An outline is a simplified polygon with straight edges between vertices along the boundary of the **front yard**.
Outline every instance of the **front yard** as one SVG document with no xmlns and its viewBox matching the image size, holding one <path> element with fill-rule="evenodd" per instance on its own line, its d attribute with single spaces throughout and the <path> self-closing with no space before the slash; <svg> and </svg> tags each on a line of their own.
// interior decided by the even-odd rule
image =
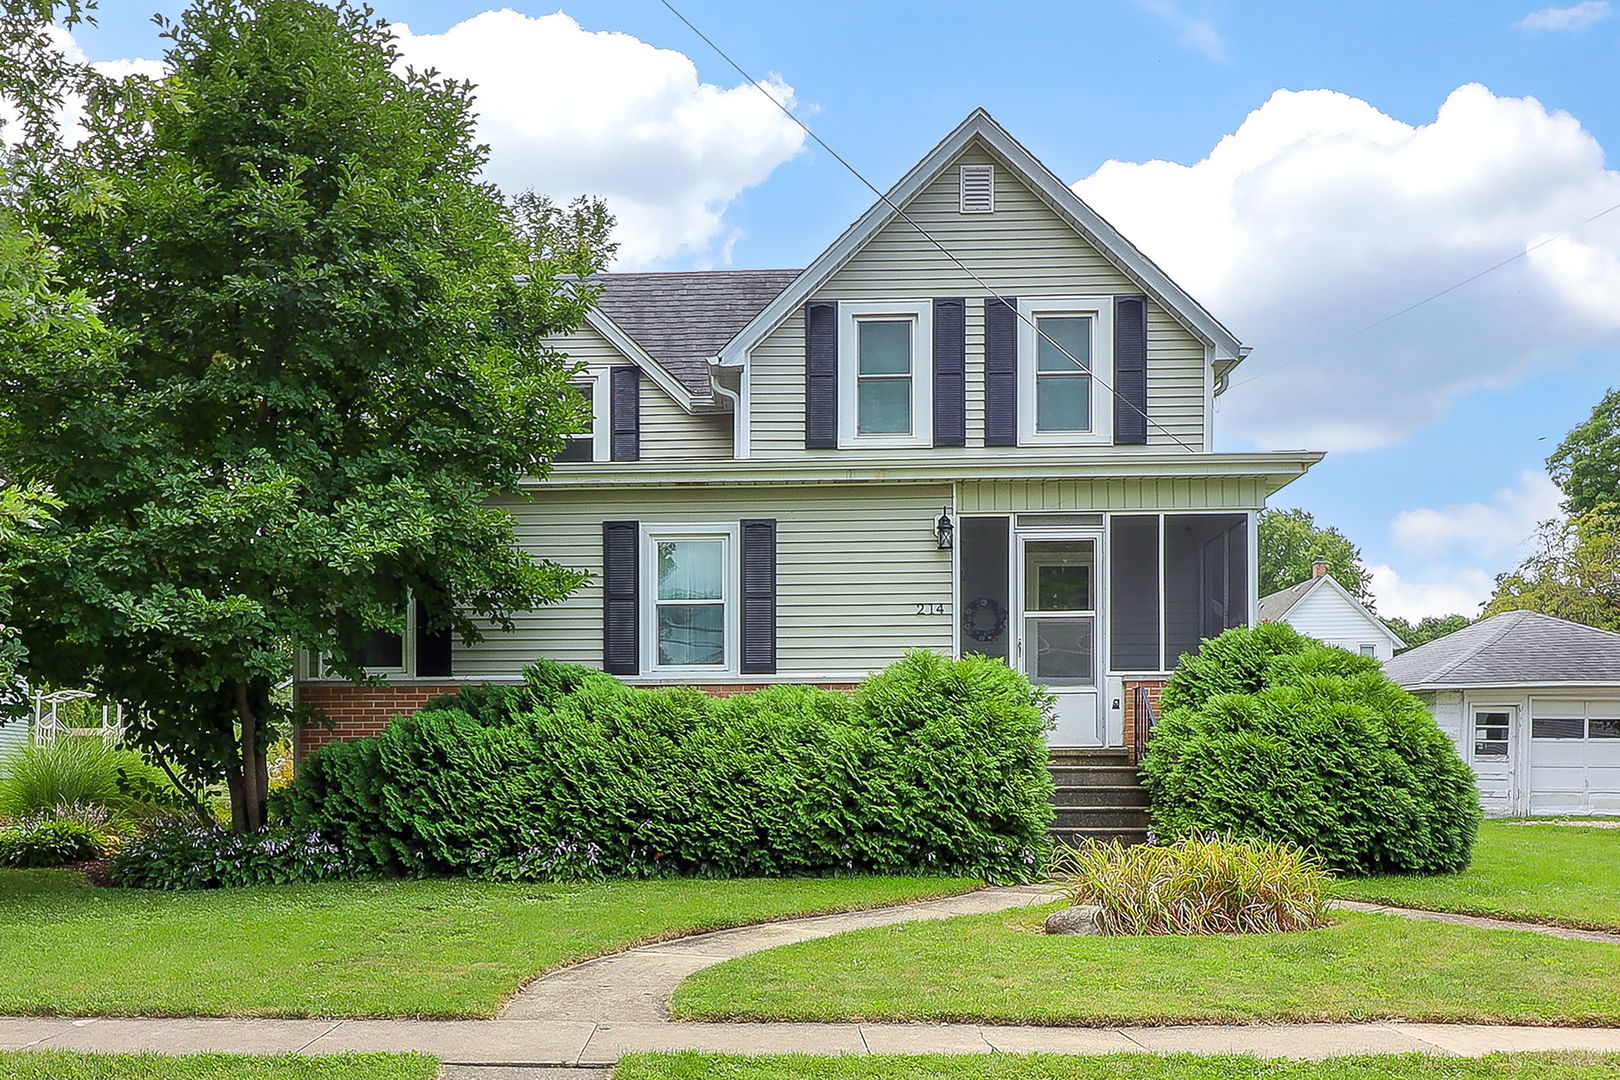
<svg viewBox="0 0 1620 1080">
<path fill-rule="evenodd" d="M 684 1019 L 929 1021 L 1106 1026 L 1119 1024 L 1362 1021 L 1389 1018 L 1430 1021 L 1550 1024 L 1620 1024 L 1620 944 L 1561 940 L 1520 931 L 1490 931 L 1383 916 L 1340 913 L 1331 927 L 1303 933 L 1199 936 L 1063 937 L 1039 933 L 1047 908 L 894 926 L 783 946 L 700 971 L 678 989 L 672 1005 Z"/>
<path fill-rule="evenodd" d="M 1422 876 L 1384 876 L 1345 881 L 1338 890 L 1341 896 L 1374 902 L 1601 929 L 1620 929 L 1620 829 L 1585 826 L 1489 821 L 1482 826 L 1471 866 L 1461 874 Z"/>
<path fill-rule="evenodd" d="M 963 891 L 977 883 L 958 879 L 865 877 L 752 880 L 669 880 L 569 885 L 512 885 L 467 881 L 372 882 L 173 893 L 93 888 L 74 872 L 0 870 L 0 1015 L 76 1015 L 483 1018 L 492 1016 L 521 983 L 549 968 L 651 939 L 796 915 L 872 906 Z"/>
</svg>

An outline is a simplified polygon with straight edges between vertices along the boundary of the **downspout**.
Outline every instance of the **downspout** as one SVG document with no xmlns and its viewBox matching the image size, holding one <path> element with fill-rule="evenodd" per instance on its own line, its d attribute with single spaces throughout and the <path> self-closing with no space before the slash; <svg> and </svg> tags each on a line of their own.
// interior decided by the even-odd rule
<svg viewBox="0 0 1620 1080">
<path fill-rule="evenodd" d="M 738 371 L 738 380 L 740 384 L 747 377 L 743 369 L 722 367 L 716 358 L 711 358 L 709 362 L 712 388 L 717 395 L 732 403 L 733 420 L 734 459 L 743 460 L 749 458 L 748 419 L 745 405 L 746 391 L 744 387 L 734 390 L 727 387 L 721 379 L 721 371 Z"/>
</svg>

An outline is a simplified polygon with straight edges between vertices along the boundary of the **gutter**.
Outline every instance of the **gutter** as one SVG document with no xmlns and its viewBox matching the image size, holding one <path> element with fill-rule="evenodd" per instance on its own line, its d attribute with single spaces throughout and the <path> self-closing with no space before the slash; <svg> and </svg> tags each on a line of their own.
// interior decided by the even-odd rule
<svg viewBox="0 0 1620 1080">
<path fill-rule="evenodd" d="M 519 484 L 521 488 L 709 486 L 729 484 L 784 485 L 825 482 L 953 483 L 980 480 L 1033 481 L 1090 481 L 1162 479 L 1266 478 L 1275 481 L 1273 491 L 1298 478 L 1325 455 L 1307 451 L 1233 454 L 1122 455 L 1117 453 L 1032 458 L 1024 447 L 1021 453 L 990 456 L 976 449 L 973 455 L 941 456 L 937 450 L 927 457 L 887 458 L 875 463 L 851 463 L 849 451 L 821 458 L 684 460 L 667 462 L 573 463 L 556 465 L 546 480 L 526 479 Z"/>
</svg>

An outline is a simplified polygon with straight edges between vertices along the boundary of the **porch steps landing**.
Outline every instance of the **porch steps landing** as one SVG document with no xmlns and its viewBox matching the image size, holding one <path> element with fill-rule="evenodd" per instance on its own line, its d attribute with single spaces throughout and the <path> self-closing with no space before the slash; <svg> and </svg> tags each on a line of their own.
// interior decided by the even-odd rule
<svg viewBox="0 0 1620 1080">
<path fill-rule="evenodd" d="M 1087 839 L 1107 840 L 1118 839 L 1127 843 L 1146 842 L 1149 826 L 1147 793 L 1141 784 L 1136 766 L 1130 760 L 1128 752 L 1122 749 L 1054 748 L 1051 752 L 1051 772 L 1055 787 L 1053 799 L 1056 812 L 1052 833 L 1055 840 L 1075 845 Z"/>
</svg>

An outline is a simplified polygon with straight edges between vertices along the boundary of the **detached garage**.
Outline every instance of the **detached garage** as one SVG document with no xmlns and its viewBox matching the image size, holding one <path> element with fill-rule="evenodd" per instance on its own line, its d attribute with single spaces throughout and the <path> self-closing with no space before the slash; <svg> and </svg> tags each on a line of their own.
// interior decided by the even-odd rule
<svg viewBox="0 0 1620 1080">
<path fill-rule="evenodd" d="M 1620 814 L 1620 635 L 1530 612 L 1518 611 L 1497 615 L 1398 656 L 1384 665 L 1387 676 L 1425 701 L 1440 727 L 1454 740 L 1476 774 L 1485 813 L 1496 816 Z"/>
</svg>

